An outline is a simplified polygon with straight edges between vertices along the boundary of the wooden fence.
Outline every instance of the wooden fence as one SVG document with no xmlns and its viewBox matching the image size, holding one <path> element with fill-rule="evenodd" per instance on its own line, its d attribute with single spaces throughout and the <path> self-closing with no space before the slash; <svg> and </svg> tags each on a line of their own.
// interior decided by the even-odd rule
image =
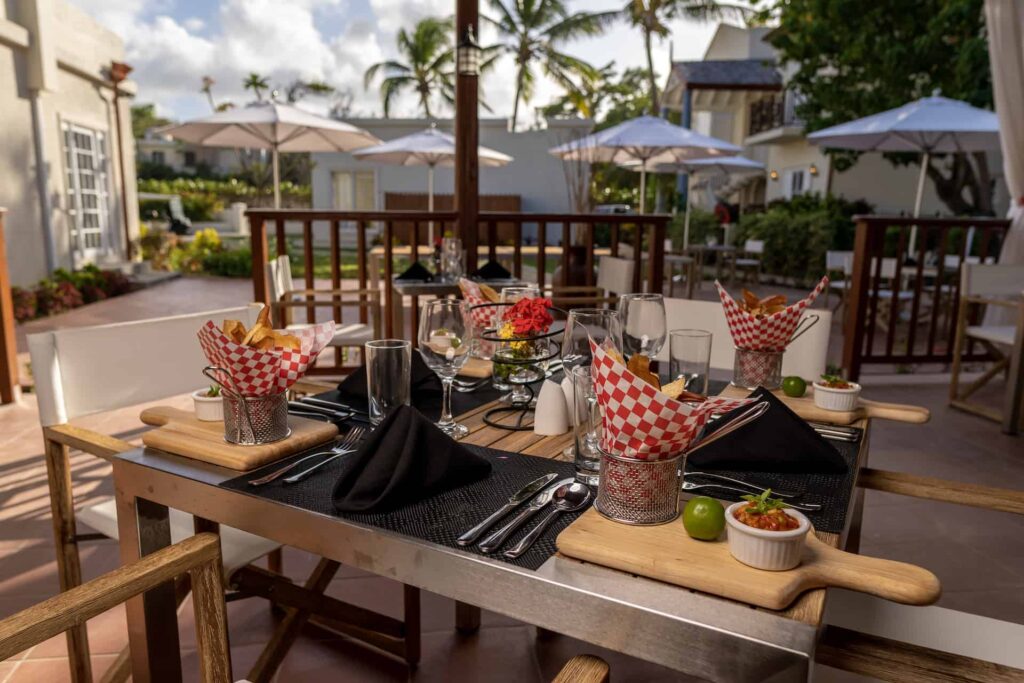
<svg viewBox="0 0 1024 683">
<path fill-rule="evenodd" d="M 921 218 L 873 216 L 855 216 L 856 234 L 852 274 L 846 284 L 848 289 L 844 334 L 843 365 L 851 380 L 857 380 L 864 366 L 870 364 L 951 363 L 960 295 L 960 272 L 964 262 L 990 262 L 996 259 L 1009 223 L 1005 220 L 978 218 Z M 970 345 L 963 358 L 978 361 L 986 357 Z M 911 254 L 911 236 L 916 228 L 916 244 Z"/>
</svg>

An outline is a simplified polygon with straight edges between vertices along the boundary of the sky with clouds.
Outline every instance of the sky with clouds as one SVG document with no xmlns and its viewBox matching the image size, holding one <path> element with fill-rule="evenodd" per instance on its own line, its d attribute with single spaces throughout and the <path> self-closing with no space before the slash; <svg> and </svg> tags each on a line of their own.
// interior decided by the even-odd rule
<svg viewBox="0 0 1024 683">
<path fill-rule="evenodd" d="M 135 68 L 132 77 L 139 85 L 138 103 L 154 102 L 161 114 L 179 120 L 210 113 L 206 97 L 199 92 L 203 75 L 213 77 L 215 100 L 242 103 L 252 98 L 241 88 L 242 79 L 252 71 L 268 76 L 276 87 L 298 78 L 321 80 L 353 94 L 352 115 L 380 115 L 381 107 L 377 89 L 363 90 L 363 74 L 369 65 L 396 56 L 395 39 L 398 30 L 428 16 L 447 16 L 453 13 L 455 0 L 69 0 L 125 39 L 126 60 Z M 645 64 L 641 33 L 620 22 L 598 37 L 570 43 L 565 50 L 598 66 L 614 60 L 619 68 Z M 673 23 L 672 41 L 675 59 L 700 59 L 711 37 L 715 25 L 682 20 Z M 514 94 L 512 61 L 506 57 L 484 80 L 484 96 L 496 115 L 510 115 Z M 625 0 L 567 0 L 571 10 L 597 11 L 622 8 Z M 531 107 L 544 105 L 560 91 L 552 82 L 539 85 Z M 416 99 L 406 95 L 394 107 L 392 116 L 416 116 Z M 667 73 L 669 41 L 660 41 L 654 55 L 661 74 Z M 309 109 L 327 110 L 331 101 L 319 97 L 305 101 Z M 483 24 L 480 43 L 487 44 L 495 39 L 493 29 Z M 481 0 L 482 11 L 487 12 L 487 0 Z"/>
</svg>

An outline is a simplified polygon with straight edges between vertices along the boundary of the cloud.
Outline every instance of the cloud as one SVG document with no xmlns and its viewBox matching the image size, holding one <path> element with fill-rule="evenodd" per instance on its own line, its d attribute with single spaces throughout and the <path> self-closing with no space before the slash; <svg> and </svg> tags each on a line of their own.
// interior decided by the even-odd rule
<svg viewBox="0 0 1024 683">
<path fill-rule="evenodd" d="M 201 31 L 205 28 L 205 21 L 197 17 L 191 17 L 184 20 L 182 24 L 187 30 L 194 33 Z"/>
</svg>

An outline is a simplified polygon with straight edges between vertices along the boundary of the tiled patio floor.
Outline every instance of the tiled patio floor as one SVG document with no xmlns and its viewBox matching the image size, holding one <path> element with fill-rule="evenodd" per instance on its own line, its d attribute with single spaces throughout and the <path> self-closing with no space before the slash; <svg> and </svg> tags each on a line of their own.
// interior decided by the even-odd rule
<svg viewBox="0 0 1024 683">
<path fill-rule="evenodd" d="M 1024 624 L 1024 518 L 868 492 L 860 552 L 918 563 L 936 572 L 944 584 L 940 605 Z M 454 630 L 453 605 L 448 599 L 424 594 L 423 661 L 411 681 L 550 681 L 565 660 L 577 653 L 592 652 L 606 656 L 618 681 L 667 681 L 680 679 L 667 670 L 559 636 L 537 639 L 535 629 L 495 614 L 485 614 L 482 630 L 475 636 L 459 636 Z M 1024 439 L 1003 436 L 995 424 L 945 408 L 945 385 L 869 387 L 871 398 L 925 405 L 933 411 L 932 422 L 925 427 L 882 422 L 873 425 L 871 466 L 1019 489 L 1024 488 Z M 47 493 L 34 398 L 29 394 L 20 406 L 0 409 L 0 618 L 58 592 Z M 185 279 L 30 325 L 34 331 L 56 325 L 82 325 L 233 305 L 245 301 L 250 293 L 247 281 Z M 312 631 L 300 638 L 283 664 L 278 680 L 388 681 L 411 680 L 406 670 L 395 661 L 339 639 L 324 640 Z M 232 651 L 237 678 L 245 675 L 275 623 L 266 604 L 256 599 L 229 604 Z M 62 637 L 0 664 L 0 681 L 60 681 L 68 678 Z M 331 585 L 332 594 L 399 616 L 400 592 L 387 580 L 344 569 Z M 124 609 L 116 609 L 90 622 L 91 644 L 98 675 L 125 643 Z M 74 480 L 79 504 L 110 492 L 109 468 L 97 459 L 75 456 Z M 81 420 L 83 425 L 137 439 L 137 408 Z M 82 556 L 87 579 L 117 566 L 117 552 L 113 541 L 87 544 Z M 196 675 L 190 609 L 186 604 L 181 617 L 182 643 L 190 676 Z M 305 578 L 315 559 L 298 551 L 287 551 L 284 566 L 292 576 Z"/>
</svg>

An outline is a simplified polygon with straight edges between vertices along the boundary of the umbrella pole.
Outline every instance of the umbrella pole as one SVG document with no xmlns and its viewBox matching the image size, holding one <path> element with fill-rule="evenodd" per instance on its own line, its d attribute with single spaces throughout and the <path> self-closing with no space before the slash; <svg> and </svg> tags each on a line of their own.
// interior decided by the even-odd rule
<svg viewBox="0 0 1024 683">
<path fill-rule="evenodd" d="M 692 188 L 691 175 L 687 174 L 687 189 L 685 211 L 684 220 L 683 251 L 686 252 L 689 246 L 689 234 L 690 226 L 691 202 Z"/>
<path fill-rule="evenodd" d="M 434 164 L 428 164 L 428 212 L 434 212 Z M 435 241 L 434 238 L 434 223 L 432 219 L 428 224 L 428 245 L 432 250 Z"/>
<path fill-rule="evenodd" d="M 275 144 L 272 150 L 272 168 L 273 178 L 274 200 L 274 208 L 277 209 L 281 208 L 280 185 L 279 156 L 278 148 Z"/>
<path fill-rule="evenodd" d="M 918 218 L 920 214 L 923 197 L 923 193 L 927 167 L 930 161 L 930 153 L 926 151 L 923 155 L 921 165 L 916 194 L 913 217 Z M 916 250 L 917 224 L 912 226 L 909 245 L 909 254 L 913 255 Z"/>
<path fill-rule="evenodd" d="M 645 211 L 646 174 L 646 160 L 642 160 L 643 165 L 641 169 L 640 180 L 639 214 L 643 215 Z"/>
</svg>

